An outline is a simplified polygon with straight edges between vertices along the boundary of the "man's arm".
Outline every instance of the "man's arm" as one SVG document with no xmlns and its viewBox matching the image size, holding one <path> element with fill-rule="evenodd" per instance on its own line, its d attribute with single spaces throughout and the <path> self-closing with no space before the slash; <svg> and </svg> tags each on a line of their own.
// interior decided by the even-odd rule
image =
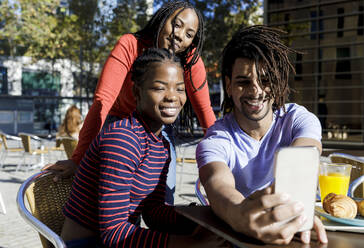
<svg viewBox="0 0 364 248">
<path fill-rule="evenodd" d="M 222 162 L 212 162 L 200 168 L 199 173 L 200 180 L 203 185 L 212 208 L 215 213 L 233 227 L 235 217 L 230 215 L 230 214 L 235 212 L 234 208 L 241 204 L 245 198 L 240 192 L 235 189 L 235 180 L 230 170 L 226 164 Z"/>
<path fill-rule="evenodd" d="M 322 143 L 317 140 L 310 138 L 297 138 L 292 142 L 291 146 L 313 146 L 318 148 L 321 155 L 322 151 Z"/>
</svg>

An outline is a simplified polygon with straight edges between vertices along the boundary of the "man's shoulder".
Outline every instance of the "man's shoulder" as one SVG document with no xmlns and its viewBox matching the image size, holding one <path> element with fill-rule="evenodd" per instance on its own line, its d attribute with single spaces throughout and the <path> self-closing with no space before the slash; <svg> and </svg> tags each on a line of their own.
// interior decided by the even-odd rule
<svg viewBox="0 0 364 248">
<path fill-rule="evenodd" d="M 217 120 L 208 130 L 205 136 L 206 137 L 230 137 L 230 133 L 232 132 L 232 125 L 231 114 L 228 114 L 221 119 Z"/>
<path fill-rule="evenodd" d="M 284 109 L 283 107 L 277 111 L 276 110 L 276 114 L 280 117 L 290 117 L 301 114 L 307 113 L 311 113 L 311 112 L 307 110 L 304 106 L 294 103 L 288 103 L 284 105 Z"/>
</svg>

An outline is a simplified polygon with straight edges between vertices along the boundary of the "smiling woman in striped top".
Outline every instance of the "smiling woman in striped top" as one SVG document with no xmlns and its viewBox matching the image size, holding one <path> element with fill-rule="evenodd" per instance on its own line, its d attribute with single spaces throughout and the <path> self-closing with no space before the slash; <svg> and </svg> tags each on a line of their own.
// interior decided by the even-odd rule
<svg viewBox="0 0 364 248">
<path fill-rule="evenodd" d="M 134 63 L 132 69 L 133 91 L 137 104 L 136 110 L 128 117 L 112 123 L 95 138 L 82 160 L 74 180 L 70 196 L 64 208 L 66 219 L 61 235 L 69 247 L 187 247 L 222 247 L 226 243 L 209 232 L 202 229 L 176 213 L 172 206 L 165 205 L 166 180 L 170 156 L 168 142 L 161 133 L 163 126 L 174 122 L 183 106 L 186 100 L 185 86 L 183 76 L 183 69 L 179 59 L 165 49 L 157 49 L 153 48 L 145 51 Z M 141 228 L 139 224 L 141 215 L 150 229 Z M 196 236 L 202 237 L 197 242 Z"/>
</svg>

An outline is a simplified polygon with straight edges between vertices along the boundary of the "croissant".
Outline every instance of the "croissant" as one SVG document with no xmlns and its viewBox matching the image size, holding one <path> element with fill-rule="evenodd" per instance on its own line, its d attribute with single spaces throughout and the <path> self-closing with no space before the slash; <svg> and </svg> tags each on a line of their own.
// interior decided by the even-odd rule
<svg viewBox="0 0 364 248">
<path fill-rule="evenodd" d="M 347 218 L 352 219 L 356 217 L 358 208 L 356 203 L 354 200 L 347 196 L 343 195 L 337 195 L 333 193 L 330 193 L 324 198 L 323 205 L 324 210 L 328 213 L 335 217 L 342 218 Z"/>
<path fill-rule="evenodd" d="M 358 209 L 358 213 L 362 216 L 364 216 L 364 200 L 360 201 L 357 201 L 357 203 L 356 201 Z"/>
</svg>

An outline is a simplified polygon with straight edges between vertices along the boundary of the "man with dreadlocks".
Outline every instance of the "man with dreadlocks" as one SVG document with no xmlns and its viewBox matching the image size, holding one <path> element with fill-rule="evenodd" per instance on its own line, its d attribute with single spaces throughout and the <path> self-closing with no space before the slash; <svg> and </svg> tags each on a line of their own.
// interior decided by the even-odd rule
<svg viewBox="0 0 364 248">
<path fill-rule="evenodd" d="M 273 194 L 270 186 L 274 176 L 273 165 L 274 153 L 279 147 L 294 146 L 316 146 L 321 152 L 321 128 L 319 119 L 303 107 L 296 104 L 285 104 L 289 91 L 288 80 L 290 70 L 294 70 L 288 58 L 288 54 L 295 51 L 285 46 L 279 38 L 280 30 L 258 25 L 239 29 L 224 49 L 222 60 L 222 78 L 224 85 L 225 101 L 223 105 L 225 115 L 223 119 L 217 121 L 213 126 L 209 128 L 205 137 L 197 147 L 196 155 L 201 181 L 207 193 L 211 206 L 215 213 L 229 224 L 234 230 L 261 240 L 266 243 L 287 244 L 305 221 L 302 204 L 297 202 L 290 202 L 286 194 Z M 327 243 L 326 233 L 320 220 L 315 216 L 314 227 L 321 242 Z M 310 243 L 310 231 L 301 233 L 301 238 L 304 243 Z M 294 218 L 283 225 L 271 225 L 282 220 L 288 220 Z"/>
</svg>

